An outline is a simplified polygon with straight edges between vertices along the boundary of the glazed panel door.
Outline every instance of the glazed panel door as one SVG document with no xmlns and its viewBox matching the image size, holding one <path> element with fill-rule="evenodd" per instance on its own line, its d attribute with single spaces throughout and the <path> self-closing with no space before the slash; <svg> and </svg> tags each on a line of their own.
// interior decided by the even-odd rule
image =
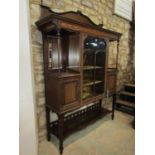
<svg viewBox="0 0 155 155">
<path fill-rule="evenodd" d="M 104 79 L 105 72 L 106 54 L 106 41 L 102 38 L 87 36 L 85 40 L 84 41 L 83 60 L 83 83 L 82 98 L 83 100 L 89 98 L 99 95 L 103 94 L 104 93 L 105 77 Z"/>
</svg>

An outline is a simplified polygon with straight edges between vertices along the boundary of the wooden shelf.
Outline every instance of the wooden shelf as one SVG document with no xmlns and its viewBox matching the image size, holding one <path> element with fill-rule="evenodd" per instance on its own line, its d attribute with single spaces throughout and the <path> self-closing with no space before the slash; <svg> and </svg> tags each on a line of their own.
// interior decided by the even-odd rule
<svg viewBox="0 0 155 155">
<path fill-rule="evenodd" d="M 84 66 L 83 69 L 86 70 L 98 69 L 102 69 L 104 67 L 98 66 Z"/>
<path fill-rule="evenodd" d="M 82 96 L 82 99 L 86 99 L 92 97 L 93 95 L 92 94 L 88 94 L 84 93 Z"/>
<path fill-rule="evenodd" d="M 90 93 L 86 93 L 88 94 L 84 93 L 83 92 L 82 99 L 83 101 L 90 100 L 91 100 L 97 97 L 98 98 L 103 98 L 103 94 L 95 93 L 96 92 L 92 93 L 94 92 Z"/>
<path fill-rule="evenodd" d="M 69 66 L 66 68 L 73 69 L 79 69 L 81 67 L 79 66 Z"/>
<path fill-rule="evenodd" d="M 95 80 L 97 81 L 92 81 L 84 83 L 83 82 L 83 86 L 90 86 L 94 84 L 102 83 L 104 81 Z"/>
</svg>

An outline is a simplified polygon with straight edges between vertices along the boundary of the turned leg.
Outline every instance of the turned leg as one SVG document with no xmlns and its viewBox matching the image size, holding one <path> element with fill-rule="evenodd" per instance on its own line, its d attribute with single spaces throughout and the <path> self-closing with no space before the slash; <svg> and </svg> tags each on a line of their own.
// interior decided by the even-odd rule
<svg viewBox="0 0 155 155">
<path fill-rule="evenodd" d="M 65 116 L 62 115 L 57 116 L 59 117 L 58 121 L 59 125 L 59 130 L 58 128 L 59 132 L 58 130 L 59 134 L 59 150 L 61 155 L 63 152 L 63 117 Z"/>
<path fill-rule="evenodd" d="M 99 100 L 99 113 L 103 112 L 102 111 L 102 100 Z"/>
<path fill-rule="evenodd" d="M 113 94 L 112 109 L 112 121 L 114 119 L 115 107 L 116 98 L 116 94 Z"/>
<path fill-rule="evenodd" d="M 47 135 L 47 140 L 50 141 L 50 110 L 47 106 L 46 109 L 46 121 Z"/>
</svg>

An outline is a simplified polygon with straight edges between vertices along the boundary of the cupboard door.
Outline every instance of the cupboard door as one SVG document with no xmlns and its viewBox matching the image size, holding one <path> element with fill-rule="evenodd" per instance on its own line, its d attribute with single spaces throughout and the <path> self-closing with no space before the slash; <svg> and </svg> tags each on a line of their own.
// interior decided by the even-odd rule
<svg viewBox="0 0 155 155">
<path fill-rule="evenodd" d="M 80 78 L 71 78 L 73 79 L 69 79 L 63 80 L 62 89 L 63 87 L 62 91 L 64 92 L 63 95 L 64 100 L 63 105 L 63 109 L 66 109 L 73 108 L 79 105 L 80 103 Z"/>
</svg>

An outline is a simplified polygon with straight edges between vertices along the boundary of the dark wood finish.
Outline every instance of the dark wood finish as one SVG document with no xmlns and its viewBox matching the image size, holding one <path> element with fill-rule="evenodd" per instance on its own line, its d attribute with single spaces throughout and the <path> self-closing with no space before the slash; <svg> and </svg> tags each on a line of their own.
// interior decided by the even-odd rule
<svg viewBox="0 0 155 155">
<path fill-rule="evenodd" d="M 84 15 L 79 11 L 75 12 L 71 11 L 62 13 L 57 13 L 51 10 L 44 6 L 42 6 L 43 13 L 42 14 L 39 21 L 36 22 L 37 25 L 40 30 L 43 31 L 48 32 L 57 27 L 61 27 L 67 29 L 72 29 L 75 31 L 82 31 L 88 33 L 92 33 L 95 35 L 97 35 L 107 37 L 112 41 L 113 40 L 119 40 L 121 36 L 121 34 L 117 32 L 105 29 L 100 26 L 102 25 L 96 25 L 93 21 L 92 23 L 91 19 Z"/>
<path fill-rule="evenodd" d="M 59 135 L 58 136 L 60 141 L 58 142 L 60 143 L 59 148 L 60 154 L 64 153 L 63 152 L 63 142 L 64 136 L 63 131 L 64 133 L 63 128 L 63 122 L 64 116 L 61 114 L 59 115 L 58 116 L 59 120 L 58 118 L 58 127 Z"/>
<path fill-rule="evenodd" d="M 80 105 L 80 79 L 79 74 L 72 74 L 61 72 L 63 73 L 54 73 L 49 75 L 45 75 L 45 90 L 47 101 L 46 101 L 49 107 L 55 112 L 60 113 L 58 114 L 64 113 L 68 111 L 79 107 Z"/>
<path fill-rule="evenodd" d="M 115 107 L 116 101 L 116 94 L 114 92 L 113 96 L 112 107 L 112 121 L 114 118 Z"/>
<path fill-rule="evenodd" d="M 108 93 L 107 91 L 108 95 L 114 94 L 112 93 L 115 93 L 116 89 L 116 77 L 117 73 L 116 68 L 108 68 L 107 71 L 107 89 Z"/>
<path fill-rule="evenodd" d="M 47 140 L 50 141 L 50 131 L 49 133 L 50 129 L 50 110 L 46 105 L 46 121 L 47 135 Z"/>
<path fill-rule="evenodd" d="M 101 117 L 110 112 L 103 108 L 101 108 L 101 102 L 99 102 L 86 108 L 81 110 L 79 110 L 64 117 L 63 118 L 63 135 L 63 139 L 67 138 L 73 131 L 76 131 L 86 126 L 91 123 L 91 122 L 96 120 Z M 59 125 L 59 120 L 57 120 L 55 121 L 50 123 L 50 130 L 55 136 L 59 138 L 59 129 L 58 131 Z"/>
<path fill-rule="evenodd" d="M 47 139 L 50 140 L 50 133 L 56 134 L 60 141 L 59 149 L 61 155 L 63 151 L 63 144 L 64 136 L 66 132 L 65 128 L 72 128 L 73 124 L 80 125 L 76 122 L 80 121 L 84 122 L 92 119 L 101 115 L 103 111 L 101 104 L 104 97 L 106 97 L 107 87 L 108 82 L 108 89 L 114 91 L 113 85 L 114 85 L 113 81 L 115 81 L 112 74 L 107 71 L 107 59 L 109 43 L 111 41 L 119 41 L 121 34 L 113 31 L 102 28 L 103 25 L 98 25 L 94 24 L 91 20 L 80 12 L 79 11 L 75 12 L 55 13 L 45 6 L 41 6 L 41 11 L 42 9 L 40 20 L 36 22 L 38 29 L 42 32 L 43 40 L 43 51 L 44 65 L 45 85 L 46 107 L 47 133 Z M 90 107 L 71 115 L 76 117 L 69 122 L 65 117 L 66 113 L 76 110 L 84 105 L 88 105 Z M 50 114 L 50 110 L 58 114 L 58 121 L 52 123 L 52 127 L 51 129 Z M 88 98 L 82 98 L 83 94 L 84 87 L 88 87 L 86 88 L 93 92 Z M 88 65 L 85 61 L 85 54 L 87 50 L 88 61 Z M 89 46 L 87 46 L 86 39 L 90 39 Z M 95 105 L 91 106 L 88 104 L 95 103 Z M 90 42 L 92 38 L 93 42 Z"/>
</svg>

